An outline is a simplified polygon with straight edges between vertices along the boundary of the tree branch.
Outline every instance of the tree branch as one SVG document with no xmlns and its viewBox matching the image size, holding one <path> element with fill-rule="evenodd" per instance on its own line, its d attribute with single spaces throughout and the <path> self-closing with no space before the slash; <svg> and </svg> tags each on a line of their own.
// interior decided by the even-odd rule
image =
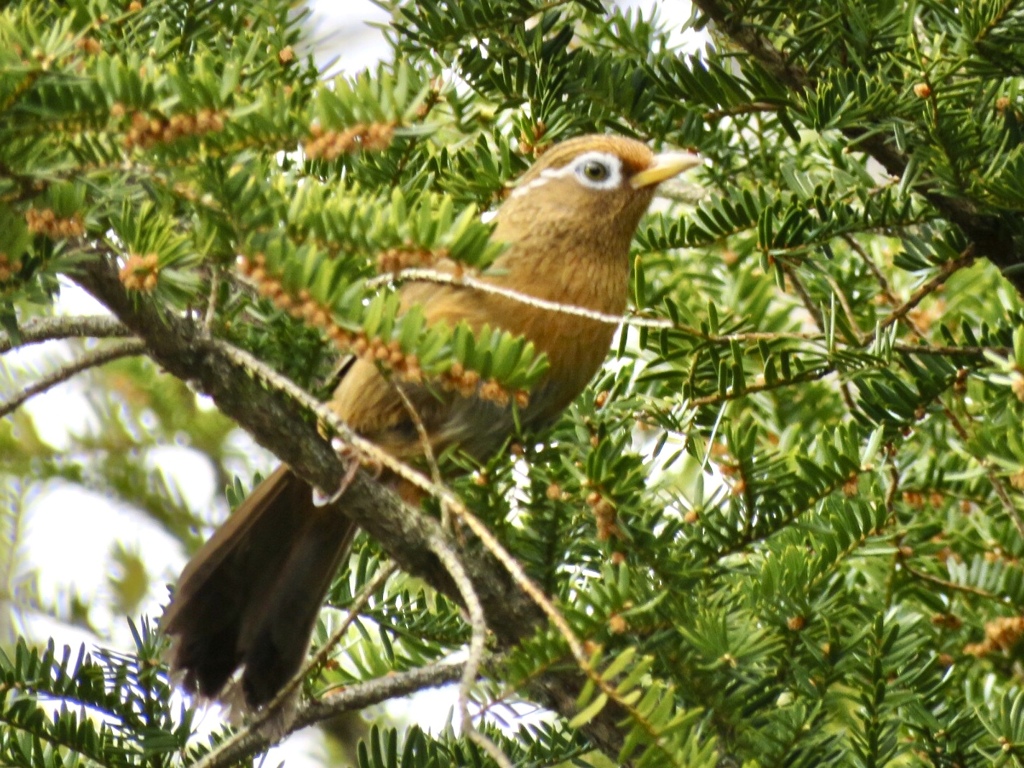
<svg viewBox="0 0 1024 768">
<path fill-rule="evenodd" d="M 1017 216 L 1014 212 L 1003 216 L 979 212 L 972 201 L 962 197 L 952 197 L 930 189 L 923 183 L 914 187 L 946 220 L 959 227 L 974 246 L 975 254 L 986 258 L 998 267 L 1009 282 L 1024 296 L 1024 254 L 1014 234 L 1014 225 L 1006 216 Z M 728 0 L 693 0 L 695 5 L 732 41 L 747 52 L 772 75 L 794 92 L 816 89 L 816 82 L 806 71 L 790 62 L 785 54 L 776 48 L 770 40 L 755 27 L 744 22 L 741 10 Z M 903 178 L 910 159 L 897 148 L 891 137 L 891 131 L 881 131 L 874 127 L 848 127 L 841 130 L 854 146 L 877 160 L 892 177 Z"/>
<path fill-rule="evenodd" d="M 145 342 L 148 353 L 163 369 L 211 397 L 218 407 L 313 486 L 324 489 L 339 488 L 347 471 L 329 442 L 318 433 L 315 422 L 297 402 L 278 391 L 267 388 L 234 360 L 200 323 L 162 310 L 153 302 L 126 291 L 110 258 L 95 258 L 84 263 L 75 278 L 79 285 L 108 307 L 129 330 Z M 501 647 L 510 647 L 534 633 L 543 624 L 544 614 L 491 553 L 475 540 L 461 547 L 441 529 L 436 519 L 414 512 L 364 472 L 358 472 L 345 494 L 345 513 L 379 542 L 400 566 L 458 602 L 461 593 L 433 551 L 438 536 L 450 541 L 482 606 L 486 622 Z M 583 679 L 581 673 L 555 671 L 539 681 L 534 692 L 543 704 L 566 716 L 572 716 Z M 583 729 L 592 742 L 614 758 L 623 746 L 623 731 L 617 724 L 624 712 L 612 703 Z"/>
<path fill-rule="evenodd" d="M 264 709 L 260 711 L 240 729 L 194 764 L 190 768 L 215 768 L 233 765 L 242 757 L 246 755 L 245 746 L 254 747 L 253 751 L 257 751 L 293 731 L 297 713 L 290 710 L 295 704 L 300 686 L 313 669 L 323 665 L 375 592 L 382 587 L 395 570 L 394 563 L 388 562 L 363 588 L 348 607 L 346 615 L 341 624 L 314 656 L 306 661 L 301 668 Z M 355 687 L 370 686 L 373 690 L 380 689 L 376 680 Z"/>
<path fill-rule="evenodd" d="M 129 329 L 113 317 L 98 316 L 67 316 L 34 318 L 25 323 L 19 330 L 19 339 L 12 339 L 8 334 L 0 332 L 0 354 L 15 348 L 52 340 L 83 337 L 100 338 L 124 338 L 132 335 Z"/>
<path fill-rule="evenodd" d="M 302 704 L 295 714 L 295 718 L 289 728 L 289 733 L 347 712 L 359 710 L 395 698 L 406 696 L 421 690 L 442 686 L 457 681 L 463 673 L 464 663 L 436 663 L 402 673 L 398 673 L 344 688 L 336 693 Z M 266 749 L 272 744 L 267 732 L 259 729 L 247 729 L 224 743 L 193 764 L 194 768 L 219 768 L 237 765 L 247 757 Z"/>
<path fill-rule="evenodd" d="M 131 340 L 105 347 L 87 352 L 77 359 L 38 379 L 8 400 L 0 402 L 0 418 L 5 417 L 14 411 L 30 398 L 42 393 L 84 371 L 123 357 L 144 354 L 146 350 L 144 344 L 137 340 Z"/>
</svg>

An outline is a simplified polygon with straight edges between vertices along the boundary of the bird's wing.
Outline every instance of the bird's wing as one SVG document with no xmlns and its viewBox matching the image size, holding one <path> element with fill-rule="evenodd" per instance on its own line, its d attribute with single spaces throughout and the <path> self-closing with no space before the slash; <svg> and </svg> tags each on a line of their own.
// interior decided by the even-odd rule
<svg viewBox="0 0 1024 768">
<path fill-rule="evenodd" d="M 454 443 L 464 444 L 470 454 L 483 455 L 495 447 L 491 432 L 501 432 L 498 442 L 509 432 L 508 426 L 502 431 L 501 409 L 490 403 L 482 403 L 476 398 L 462 398 L 434 383 L 399 382 L 406 397 L 400 395 L 395 384 L 375 362 L 360 357 L 351 364 L 335 391 L 330 406 L 350 427 L 399 458 L 409 458 L 424 454 L 424 449 L 416 422 L 417 418 L 430 436 L 432 450 L 439 451 Z M 488 320 L 487 305 L 480 295 L 464 288 L 410 282 L 402 291 L 402 304 L 404 309 L 421 303 L 426 321 L 430 324 L 444 323 L 452 327 L 466 320 L 474 329 L 482 327 Z M 410 411 L 410 405 L 415 411 L 415 418 Z"/>
</svg>

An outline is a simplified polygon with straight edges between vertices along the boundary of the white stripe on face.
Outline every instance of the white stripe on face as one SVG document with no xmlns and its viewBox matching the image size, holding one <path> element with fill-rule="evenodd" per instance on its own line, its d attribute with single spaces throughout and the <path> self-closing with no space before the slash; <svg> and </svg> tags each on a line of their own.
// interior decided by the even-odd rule
<svg viewBox="0 0 1024 768">
<path fill-rule="evenodd" d="M 537 177 L 513 190 L 511 197 L 520 197 L 546 184 L 553 179 L 573 177 L 584 187 L 595 190 L 611 190 L 619 187 L 622 182 L 622 166 L 620 158 L 612 154 L 602 152 L 592 151 L 584 153 L 565 166 L 543 170 Z M 601 178 L 595 178 L 587 174 L 600 171 L 606 174 Z"/>
</svg>

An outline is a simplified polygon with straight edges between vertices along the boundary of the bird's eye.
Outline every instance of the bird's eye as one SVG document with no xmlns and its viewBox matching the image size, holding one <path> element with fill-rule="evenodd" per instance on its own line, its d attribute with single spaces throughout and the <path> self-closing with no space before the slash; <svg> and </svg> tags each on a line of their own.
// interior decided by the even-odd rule
<svg viewBox="0 0 1024 768">
<path fill-rule="evenodd" d="M 591 160 L 583 164 L 581 169 L 583 174 L 588 180 L 598 182 L 603 181 L 608 178 L 610 174 L 610 170 L 606 164 L 595 160 Z"/>
<path fill-rule="evenodd" d="M 560 176 L 571 175 L 575 176 L 576 181 L 586 188 L 603 191 L 612 190 L 619 187 L 622 181 L 622 172 L 621 161 L 611 153 L 593 151 L 588 152 L 577 158 L 570 164 L 560 169 L 544 171 L 542 175 Z"/>
</svg>

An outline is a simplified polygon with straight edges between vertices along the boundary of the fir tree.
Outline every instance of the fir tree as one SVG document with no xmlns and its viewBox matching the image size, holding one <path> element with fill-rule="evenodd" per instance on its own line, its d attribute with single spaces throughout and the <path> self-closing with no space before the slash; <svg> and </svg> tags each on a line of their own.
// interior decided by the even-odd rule
<svg viewBox="0 0 1024 768">
<path fill-rule="evenodd" d="M 17 386 L 0 405 L 2 600 L 14 605 L 47 604 L 17 562 L 27 496 L 54 478 L 117 496 L 195 548 L 210 522 L 145 466 L 145 452 L 182 434 L 212 463 L 235 504 L 254 479 L 229 469 L 235 424 L 321 487 L 336 487 L 345 469 L 321 432 L 351 438 L 318 408 L 340 355 L 388 344 L 425 377 L 450 375 L 455 364 L 512 390 L 529 386 L 546 363 L 518 338 L 429 330 L 415 313 L 397 319 L 395 286 L 442 255 L 464 262 L 468 274 L 496 255 L 479 215 L 499 202 L 506 185 L 553 141 L 588 132 L 615 132 L 704 154 L 708 166 L 646 220 L 634 242 L 633 304 L 605 370 L 553 429 L 468 474 L 455 474 L 416 515 L 363 474 L 350 491 L 352 516 L 366 531 L 335 583 L 315 640 L 293 729 L 445 682 L 460 681 L 461 735 L 373 725 L 358 749 L 357 765 L 834 766 L 1024 764 L 1024 692 L 1019 685 L 1024 593 L 1024 8 L 1009 0 L 697 1 L 689 25 L 711 41 L 696 55 L 680 51 L 663 22 L 595 0 L 388 0 L 393 61 L 351 78 L 323 79 L 310 59 L 301 17 L 288 1 L 17 2 L 0 9 L 0 351 L 59 339 L 92 340 L 50 373 L 12 372 Z M 133 654 L 9 644 L 0 657 L 0 765 L 229 765 L 252 762 L 273 736 L 257 721 L 203 740 L 191 736 L 196 710 L 172 704 L 159 633 L 139 620 Z M 19 405 L 36 394 L 86 371 L 99 428 L 60 453 L 42 440 Z M 549 724 L 506 732 L 466 714 L 530 700 L 553 712 Z M 75 283 L 111 310 L 109 318 L 55 315 L 54 298 Z M 131 613 L 146 558 L 122 552 L 121 610 Z M 217 409 L 198 408 L 194 390 L 210 396 Z"/>
</svg>

